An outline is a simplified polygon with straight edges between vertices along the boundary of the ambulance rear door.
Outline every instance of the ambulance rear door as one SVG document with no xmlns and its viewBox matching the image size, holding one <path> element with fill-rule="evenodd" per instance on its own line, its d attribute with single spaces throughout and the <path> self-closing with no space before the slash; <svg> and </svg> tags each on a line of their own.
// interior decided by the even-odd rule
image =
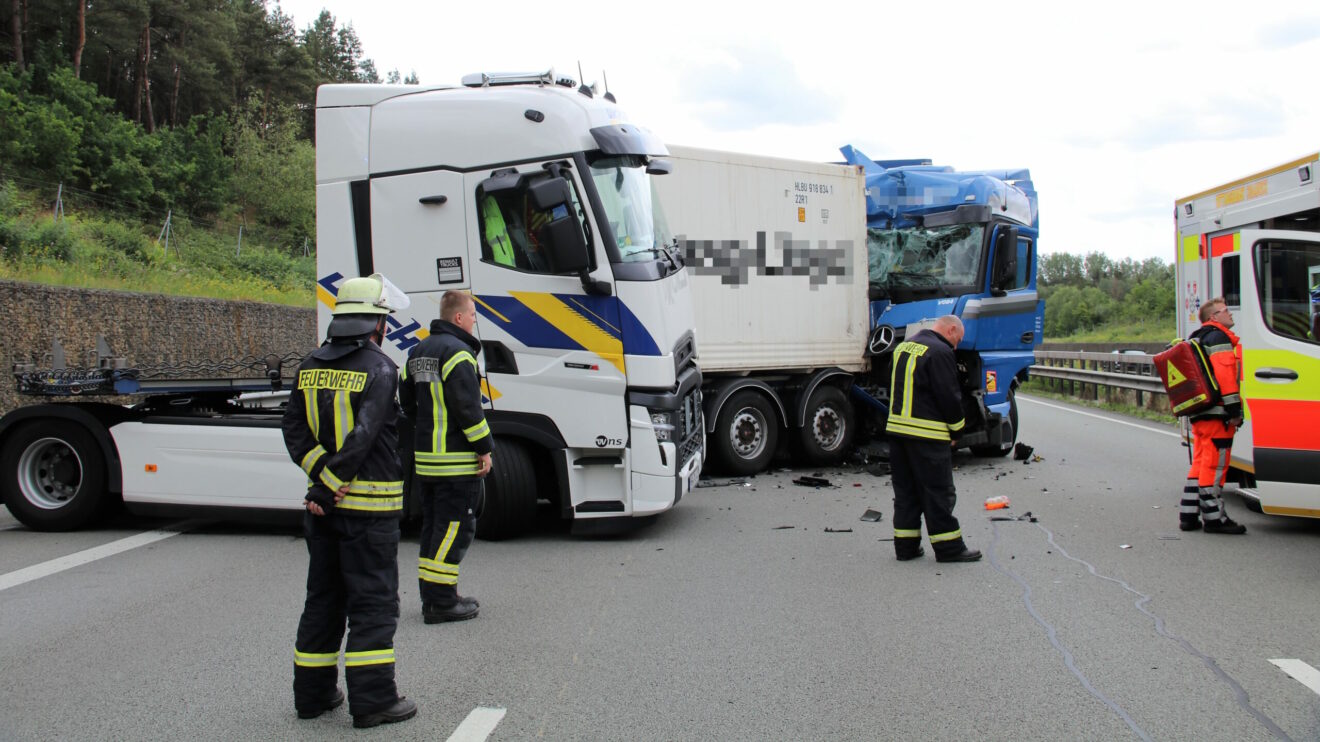
<svg viewBox="0 0 1320 742">
<path fill-rule="evenodd" d="M 1272 230 L 1242 230 L 1237 238 L 1241 264 L 1241 306 L 1235 317 L 1235 330 L 1241 338 L 1243 365 L 1241 391 L 1246 407 L 1248 424 L 1243 432 L 1249 435 L 1258 494 L 1263 511 L 1273 514 L 1320 517 L 1320 277 L 1320 234 Z M 1239 435 L 1238 446 L 1248 443 Z"/>
</svg>

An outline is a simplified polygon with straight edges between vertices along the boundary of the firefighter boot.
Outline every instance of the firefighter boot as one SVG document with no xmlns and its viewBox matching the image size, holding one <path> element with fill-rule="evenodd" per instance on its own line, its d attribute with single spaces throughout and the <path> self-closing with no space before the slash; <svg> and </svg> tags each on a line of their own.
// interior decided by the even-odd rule
<svg viewBox="0 0 1320 742">
<path fill-rule="evenodd" d="M 1225 514 L 1221 519 L 1213 521 L 1206 521 L 1204 524 L 1205 533 L 1227 534 L 1236 535 L 1241 534 L 1245 534 L 1246 530 L 1245 526 L 1234 521 Z"/>
<path fill-rule="evenodd" d="M 950 541 L 943 542 L 935 546 L 935 553 L 937 562 L 968 562 L 977 561 L 982 558 L 982 553 L 978 550 L 969 549 L 960 537 Z"/>
<path fill-rule="evenodd" d="M 466 620 L 477 617 L 480 608 L 475 602 L 457 598 L 450 602 L 423 603 L 423 615 L 424 623 L 431 624 L 445 622 Z"/>
<path fill-rule="evenodd" d="M 413 718 L 417 712 L 416 703 L 401 696 L 391 706 L 372 713 L 357 715 L 353 717 L 353 727 L 358 728 L 367 728 L 377 726 L 383 723 L 392 723 L 401 722 Z"/>
</svg>

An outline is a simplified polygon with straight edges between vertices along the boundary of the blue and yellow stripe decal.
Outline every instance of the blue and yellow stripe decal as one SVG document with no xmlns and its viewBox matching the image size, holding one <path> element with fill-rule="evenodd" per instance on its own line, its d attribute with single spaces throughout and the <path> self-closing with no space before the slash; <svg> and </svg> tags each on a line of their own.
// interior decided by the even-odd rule
<svg viewBox="0 0 1320 742">
<path fill-rule="evenodd" d="M 661 355 L 659 347 L 640 321 L 618 298 L 533 292 L 510 292 L 509 296 L 475 295 L 478 313 L 527 347 L 587 351 L 595 354 L 618 369 L 621 373 L 625 372 L 624 355 Z"/>
</svg>

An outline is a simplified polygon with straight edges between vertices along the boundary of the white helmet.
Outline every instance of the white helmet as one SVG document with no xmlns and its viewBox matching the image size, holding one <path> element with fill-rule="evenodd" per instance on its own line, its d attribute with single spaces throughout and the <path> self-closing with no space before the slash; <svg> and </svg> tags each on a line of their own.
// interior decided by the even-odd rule
<svg viewBox="0 0 1320 742">
<path fill-rule="evenodd" d="M 331 338 L 350 338 L 364 336 L 374 331 L 381 316 L 405 309 L 411 304 L 409 298 L 380 273 L 374 273 L 369 276 L 348 279 L 340 286 L 332 312 L 333 317 L 327 331 L 327 336 Z"/>
</svg>

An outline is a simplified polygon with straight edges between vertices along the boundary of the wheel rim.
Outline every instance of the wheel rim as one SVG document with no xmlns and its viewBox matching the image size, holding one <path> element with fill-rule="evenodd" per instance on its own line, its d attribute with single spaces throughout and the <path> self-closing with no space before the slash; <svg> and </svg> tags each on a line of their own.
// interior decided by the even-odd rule
<svg viewBox="0 0 1320 742">
<path fill-rule="evenodd" d="M 831 452 L 838 449 L 843 441 L 845 430 L 845 422 L 837 410 L 831 406 L 822 406 L 816 410 L 812 423 L 812 433 L 817 446 L 824 451 Z"/>
<path fill-rule="evenodd" d="M 746 407 L 737 411 L 733 417 L 728 432 L 729 438 L 734 452 L 740 459 L 753 459 L 759 456 L 764 451 L 766 444 L 766 422 L 756 409 L 750 407 Z"/>
<path fill-rule="evenodd" d="M 42 438 L 31 443 L 20 455 L 17 474 L 19 489 L 27 501 L 38 508 L 49 510 L 59 509 L 69 504 L 78 491 L 83 477 L 83 466 L 77 452 L 64 441 L 56 438 Z"/>
</svg>

